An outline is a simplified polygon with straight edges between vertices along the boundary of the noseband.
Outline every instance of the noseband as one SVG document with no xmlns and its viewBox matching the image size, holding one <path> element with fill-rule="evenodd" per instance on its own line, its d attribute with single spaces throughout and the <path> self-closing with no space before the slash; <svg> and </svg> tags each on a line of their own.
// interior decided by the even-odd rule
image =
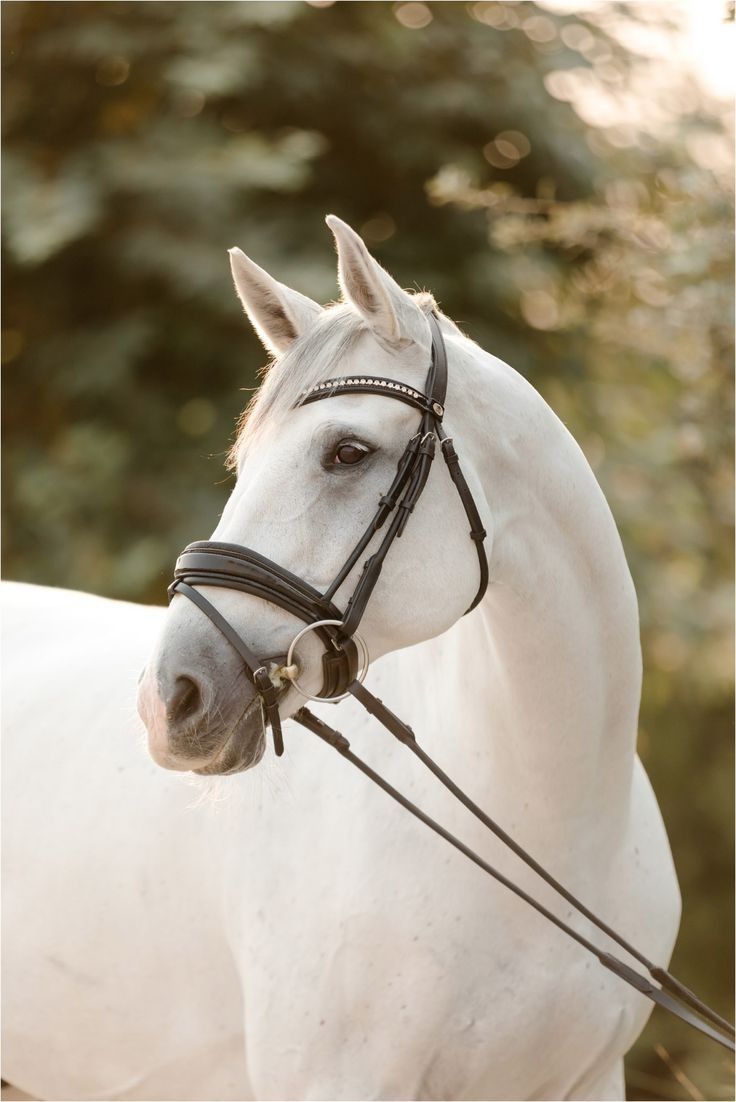
<svg viewBox="0 0 736 1102">
<path fill-rule="evenodd" d="M 190 544 L 178 558 L 168 597 L 183 593 L 207 615 L 240 656 L 261 703 L 264 728 L 270 724 L 277 756 L 284 750 L 278 705 L 279 689 L 275 681 L 278 666 L 301 694 L 311 699 L 335 702 L 351 694 L 455 796 L 479 821 L 594 926 L 618 944 L 647 970 L 655 983 L 623 961 L 606 952 L 501 873 L 415 805 L 351 751 L 348 740 L 304 707 L 291 717 L 337 751 L 382 790 L 481 869 L 520 898 L 595 957 L 607 969 L 643 995 L 733 1052 L 734 1028 L 669 972 L 653 963 L 575 897 L 460 789 L 418 744 L 412 730 L 362 684 L 369 665 L 368 649 L 357 631 L 391 546 L 402 534 L 427 480 L 438 443 L 466 513 L 479 560 L 480 584 L 468 612 L 480 602 L 488 586 L 488 566 L 483 546 L 486 534 L 453 444 L 442 428 L 447 384 L 447 355 L 438 320 L 434 313 L 428 315 L 432 342 L 431 360 L 423 392 L 397 381 L 363 374 L 326 380 L 301 395 L 298 406 L 346 393 L 375 394 L 396 399 L 420 411 L 420 422 L 399 461 L 394 479 L 387 493 L 380 498 L 375 515 L 324 594 L 289 571 L 247 547 L 206 540 Z M 265 599 L 306 623 L 292 641 L 284 664 L 257 656 L 207 598 L 200 593 L 197 586 L 215 586 L 244 592 Z M 293 661 L 298 641 L 313 630 L 324 644 L 320 695 L 312 697 L 299 686 Z M 335 595 L 377 534 L 387 525 L 384 536 L 364 564 L 343 614 L 334 603 Z"/>
<path fill-rule="evenodd" d="M 178 558 L 168 596 L 183 593 L 206 614 L 237 651 L 261 701 L 264 724 L 270 724 L 277 756 L 283 754 L 283 739 L 278 707 L 279 691 L 272 678 L 278 663 L 256 656 L 213 605 L 195 587 L 214 586 L 237 590 L 265 599 L 304 621 L 318 635 L 324 646 L 322 662 L 322 686 L 318 696 L 309 696 L 294 682 L 296 688 L 309 698 L 333 702 L 344 697 L 351 682 L 365 678 L 369 660 L 367 648 L 357 631 L 392 544 L 401 535 L 426 484 L 438 443 L 470 523 L 470 537 L 477 549 L 480 574 L 479 588 L 467 612 L 481 601 L 488 585 L 488 567 L 483 545 L 486 534 L 452 441 L 442 427 L 447 386 L 447 355 L 437 316 L 428 314 L 432 343 L 431 360 L 423 392 L 398 381 L 363 374 L 326 380 L 300 395 L 299 406 L 346 393 L 375 394 L 396 399 L 420 411 L 420 423 L 400 458 L 392 485 L 380 499 L 374 516 L 324 594 L 279 565 L 245 546 L 203 540 L 190 544 Z M 366 559 L 356 585 L 342 613 L 332 599 L 378 533 L 386 530 L 376 550 Z"/>
</svg>

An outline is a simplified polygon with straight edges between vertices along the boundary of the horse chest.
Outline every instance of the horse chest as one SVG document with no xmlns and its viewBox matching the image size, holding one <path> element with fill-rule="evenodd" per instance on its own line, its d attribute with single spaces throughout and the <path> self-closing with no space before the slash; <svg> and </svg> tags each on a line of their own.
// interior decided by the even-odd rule
<svg viewBox="0 0 736 1102">
<path fill-rule="evenodd" d="M 540 1081 L 555 1083 L 550 1097 L 562 1097 L 561 1087 L 591 1051 L 600 1050 L 616 1025 L 606 1004 L 608 983 L 561 934 L 451 852 L 438 840 L 369 801 L 360 817 L 343 815 L 359 794 L 343 785 L 325 807 L 314 794 L 308 805 L 291 804 L 289 819 L 300 823 L 297 831 L 266 811 L 260 827 L 271 843 L 269 862 L 254 856 L 244 876 L 249 889 L 232 924 L 243 981 L 250 1076 L 260 1097 L 350 1097 L 378 1090 L 377 1097 L 540 1097 Z M 322 808 L 317 822 L 307 816 L 308 806 Z M 304 1093 L 306 1083 L 320 1084 L 314 1094 Z M 530 1050 L 540 1055 L 530 1063 Z"/>
<path fill-rule="evenodd" d="M 260 919 L 261 935 L 251 940 L 244 955 L 245 1031 L 248 1038 L 249 1073 L 258 1097 L 562 1098 L 572 1075 L 603 1049 L 616 1028 L 608 983 L 551 934 L 507 927 L 503 906 L 491 919 L 492 901 L 483 914 L 469 899 L 459 919 L 447 906 L 388 913 L 375 904 L 345 915 L 303 916 L 296 943 L 287 946 L 263 914 Z"/>
</svg>

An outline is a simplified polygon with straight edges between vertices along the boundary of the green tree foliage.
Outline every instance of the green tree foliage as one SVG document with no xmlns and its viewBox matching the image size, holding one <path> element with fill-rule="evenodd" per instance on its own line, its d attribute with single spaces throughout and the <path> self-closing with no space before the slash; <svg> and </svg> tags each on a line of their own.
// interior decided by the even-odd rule
<svg viewBox="0 0 736 1102">
<path fill-rule="evenodd" d="M 100 2 L 3 4 L 4 162 L 5 565 L 9 576 L 138 600 L 162 601 L 172 559 L 184 543 L 210 533 L 229 489 L 221 462 L 246 390 L 255 386 L 263 355 L 244 323 L 230 285 L 225 249 L 237 243 L 277 277 L 322 301 L 335 297 L 334 259 L 322 217 L 333 210 L 358 227 L 380 260 L 407 286 L 426 285 L 473 337 L 528 376 L 580 439 L 619 521 L 640 597 L 646 674 L 640 746 L 662 802 L 683 886 L 685 914 L 675 968 L 727 1013 L 730 999 L 731 836 L 731 309 L 730 170 L 722 110 L 664 62 L 654 67 L 638 51 L 636 30 L 677 33 L 674 5 L 600 3 L 585 14 L 559 14 L 533 2 L 422 3 Z M 727 1097 L 727 1068 L 712 1047 L 658 1015 L 630 1058 L 630 1098 L 687 1097 L 652 1045 L 658 1037 L 709 1098 Z"/>
</svg>

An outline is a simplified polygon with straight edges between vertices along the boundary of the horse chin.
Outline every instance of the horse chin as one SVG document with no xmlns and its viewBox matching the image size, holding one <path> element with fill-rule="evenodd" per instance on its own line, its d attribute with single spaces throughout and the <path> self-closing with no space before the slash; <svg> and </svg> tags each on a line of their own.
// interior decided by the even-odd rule
<svg viewBox="0 0 736 1102">
<path fill-rule="evenodd" d="M 252 768 L 260 762 L 265 752 L 266 742 L 261 716 L 260 703 L 256 702 L 257 706 L 248 710 L 237 723 L 224 743 L 211 760 L 205 765 L 191 771 L 202 776 L 223 775 L 231 775 Z"/>
</svg>

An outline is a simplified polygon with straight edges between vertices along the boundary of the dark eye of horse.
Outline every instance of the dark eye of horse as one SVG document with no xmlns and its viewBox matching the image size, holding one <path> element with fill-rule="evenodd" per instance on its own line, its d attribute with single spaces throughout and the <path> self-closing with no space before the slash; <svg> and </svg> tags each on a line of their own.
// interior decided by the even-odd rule
<svg viewBox="0 0 736 1102">
<path fill-rule="evenodd" d="M 335 451 L 333 461 L 337 465 L 354 465 L 361 462 L 369 453 L 370 449 L 364 445 L 354 441 L 348 441 L 340 443 Z"/>
</svg>

